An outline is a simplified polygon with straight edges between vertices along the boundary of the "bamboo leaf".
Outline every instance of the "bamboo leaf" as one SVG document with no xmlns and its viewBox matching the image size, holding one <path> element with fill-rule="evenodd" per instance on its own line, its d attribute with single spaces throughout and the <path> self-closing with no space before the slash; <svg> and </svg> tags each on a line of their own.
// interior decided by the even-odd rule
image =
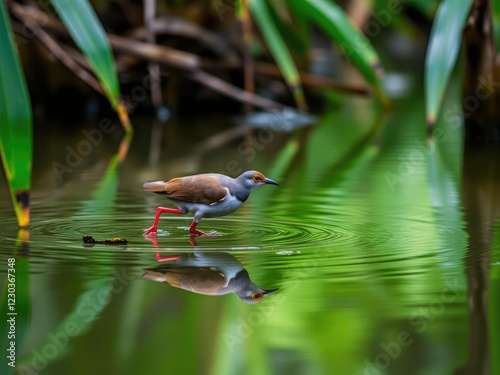
<svg viewBox="0 0 500 375">
<path fill-rule="evenodd" d="M 355 26 L 351 22 L 346 14 L 340 6 L 328 0 L 307 0 L 303 1 L 289 0 L 291 6 L 294 7 L 295 11 L 306 15 L 316 24 L 333 40 L 343 49 L 348 59 L 352 61 L 363 75 L 367 82 L 374 87 L 377 93 L 382 100 L 386 100 L 380 85 L 380 78 L 384 72 L 381 66 L 379 57 L 372 45 L 362 32 Z"/>
<path fill-rule="evenodd" d="M 252 14 L 266 42 L 269 49 L 281 71 L 285 80 L 290 88 L 297 104 L 300 109 L 305 109 L 306 104 L 298 70 L 289 50 L 273 20 L 272 15 L 265 0 L 250 0 L 249 3 Z"/>
<path fill-rule="evenodd" d="M 51 0 L 59 16 L 72 36 L 75 42 L 84 53 L 105 91 L 113 107 L 118 108 L 120 93 L 115 67 L 114 61 L 109 42 L 103 27 L 93 9 L 87 0 Z"/>
<path fill-rule="evenodd" d="M 308 20 L 305 16 L 302 16 L 291 14 L 291 9 L 281 2 L 272 1 L 269 5 L 269 9 L 274 23 L 285 41 L 293 56 L 297 56 L 301 57 L 307 55 L 311 47 L 311 30 Z"/>
<path fill-rule="evenodd" d="M 456 63 L 461 44 L 462 35 L 463 29 L 473 0 L 465 0 L 461 3 L 454 0 L 444 0 L 438 8 L 432 28 L 426 55 L 425 68 L 426 115 L 428 124 L 433 125 L 436 120 L 442 101 L 446 87 Z"/>
<path fill-rule="evenodd" d="M 4 2 L 0 0 L 0 127 L 0 151 L 4 168 L 9 185 L 11 195 L 19 226 L 24 227 L 28 226 L 30 219 L 29 212 L 29 193 L 31 181 L 32 157 L 32 121 L 31 106 L 24 77 L 12 36 L 10 32 L 10 25 L 6 11 Z"/>
</svg>

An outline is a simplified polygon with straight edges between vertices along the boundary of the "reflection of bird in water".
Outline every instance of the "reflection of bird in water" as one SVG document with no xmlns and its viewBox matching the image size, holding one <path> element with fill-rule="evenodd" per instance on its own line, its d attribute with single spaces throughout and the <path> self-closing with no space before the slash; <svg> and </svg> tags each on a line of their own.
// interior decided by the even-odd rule
<svg viewBox="0 0 500 375">
<path fill-rule="evenodd" d="M 207 295 L 224 295 L 233 292 L 237 294 L 242 300 L 248 303 L 256 303 L 261 301 L 264 297 L 277 291 L 278 289 L 265 290 L 256 286 L 250 279 L 248 272 L 234 256 L 224 252 L 207 252 L 195 251 L 194 253 L 190 253 L 162 258 L 157 256 L 158 261 L 172 261 L 173 263 L 161 265 L 151 269 L 146 269 L 143 278 L 154 281 L 161 282 L 165 282 L 175 287 L 196 293 Z"/>
</svg>

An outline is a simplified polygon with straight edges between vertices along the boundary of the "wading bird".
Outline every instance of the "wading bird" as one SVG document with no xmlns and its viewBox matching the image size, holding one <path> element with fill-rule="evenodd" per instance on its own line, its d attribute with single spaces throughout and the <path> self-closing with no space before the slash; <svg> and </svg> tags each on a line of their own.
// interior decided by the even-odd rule
<svg viewBox="0 0 500 375">
<path fill-rule="evenodd" d="M 207 234 L 196 229 L 197 225 L 202 218 L 218 217 L 227 215 L 238 209 L 248 198 L 252 190 L 259 186 L 266 184 L 279 185 L 276 181 L 266 177 L 258 171 L 246 171 L 236 178 L 232 178 L 228 176 L 215 173 L 201 174 L 171 179 L 167 181 L 155 181 L 145 182 L 143 186 L 144 190 L 153 192 L 168 197 L 178 208 L 157 207 L 153 225 L 144 231 L 144 234 L 156 233 L 160 215 L 164 212 L 175 214 L 185 214 L 189 212 L 194 214 L 193 221 L 189 229 L 190 233 L 203 236 Z"/>
</svg>

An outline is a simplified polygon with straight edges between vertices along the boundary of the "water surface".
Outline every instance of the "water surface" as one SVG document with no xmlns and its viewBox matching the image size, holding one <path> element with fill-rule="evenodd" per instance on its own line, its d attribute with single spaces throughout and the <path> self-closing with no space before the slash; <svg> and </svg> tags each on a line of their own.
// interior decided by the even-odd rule
<svg viewBox="0 0 500 375">
<path fill-rule="evenodd" d="M 149 161 L 149 126 L 136 121 L 137 134 L 123 163 L 115 156 L 120 142 L 119 128 L 58 179 L 53 162 L 65 163 L 69 147 L 76 149 L 84 138 L 80 129 L 64 135 L 37 129 L 32 202 L 32 223 L 28 233 L 18 233 L 5 182 L 1 186 L 0 218 L 3 226 L 0 235 L 1 271 L 6 274 L 8 257 L 16 258 L 17 373 L 44 374 L 141 374 L 146 373 L 213 374 L 484 374 L 499 372 L 498 353 L 499 274 L 498 228 L 492 195 L 495 191 L 487 177 L 475 175 L 485 161 L 464 164 L 460 129 L 442 123 L 440 137 L 428 140 L 421 116 L 423 102 L 399 103 L 394 113 L 383 116 L 366 101 L 351 101 L 341 110 L 328 111 L 313 127 L 289 133 L 255 131 L 253 143 L 239 138 L 198 155 L 196 147 L 210 132 L 210 121 L 171 125 L 163 136 L 161 156 L 155 165 Z M 248 202 L 237 212 L 227 217 L 201 220 L 200 230 L 218 232 L 221 236 L 191 239 L 187 231 L 191 217 L 162 214 L 156 248 L 141 232 L 152 224 L 157 205 L 170 205 L 165 198 L 141 191 L 142 181 L 208 171 L 229 173 L 233 170 L 255 169 L 280 182 L 280 187 L 266 186 L 253 192 Z M 216 297 L 199 294 L 141 278 L 145 268 L 157 267 L 156 250 L 163 256 L 220 253 L 235 267 L 245 268 L 252 282 L 260 288 L 280 290 L 255 304 L 246 304 L 234 293 Z M 129 245 L 82 247 L 81 238 L 89 234 L 97 239 L 124 237 Z M 223 119 L 216 126 L 222 130 L 231 119 Z M 212 268 L 222 267 L 215 258 Z"/>
</svg>

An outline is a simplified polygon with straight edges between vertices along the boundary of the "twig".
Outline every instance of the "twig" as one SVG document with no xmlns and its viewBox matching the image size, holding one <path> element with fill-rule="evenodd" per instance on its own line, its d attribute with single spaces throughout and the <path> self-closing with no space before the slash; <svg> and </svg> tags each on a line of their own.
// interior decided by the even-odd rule
<svg viewBox="0 0 500 375">
<path fill-rule="evenodd" d="M 32 30 L 35 35 L 47 48 L 56 57 L 82 80 L 98 92 L 103 95 L 105 94 L 101 86 L 94 76 L 93 76 L 72 59 L 68 53 L 47 33 L 33 21 L 30 15 L 24 10 L 22 6 L 14 2 L 9 3 L 11 10 L 18 18 L 21 21 Z"/>
<path fill-rule="evenodd" d="M 157 35 L 164 35 L 179 36 L 185 38 L 196 40 L 202 46 L 212 51 L 218 56 L 224 57 L 226 60 L 235 61 L 239 61 L 239 53 L 233 48 L 232 44 L 218 34 L 204 28 L 192 22 L 192 21 L 169 15 L 164 15 L 156 17 L 151 23 L 150 26 L 153 32 Z M 146 32 L 145 27 L 140 27 L 132 31 L 128 36 L 138 40 L 146 40 L 145 36 Z"/>
<path fill-rule="evenodd" d="M 267 109 L 285 110 L 286 106 L 282 104 L 245 91 L 214 76 L 206 72 L 199 70 L 186 75 L 186 77 L 198 82 L 216 91 L 241 102 L 248 103 L 260 108 Z"/>
<path fill-rule="evenodd" d="M 251 55 L 252 30 L 252 26 L 249 7 L 248 0 L 243 0 L 242 5 L 243 13 L 241 21 L 242 27 L 242 31 L 244 43 L 243 63 L 244 77 L 244 87 L 247 92 L 253 93 L 255 92 L 254 75 L 254 61 Z M 250 112 L 252 109 L 250 105 L 246 105 L 246 112 Z"/>
<path fill-rule="evenodd" d="M 186 77 L 198 82 L 203 85 L 243 103 L 248 103 L 261 108 L 268 109 L 285 109 L 284 105 L 245 91 L 204 71 L 200 70 L 200 61 L 197 56 L 189 53 L 162 46 L 152 45 L 135 41 L 125 38 L 113 35 L 109 35 L 112 46 L 118 50 L 125 51 L 133 55 L 149 60 L 157 61 L 161 63 L 166 63 L 173 67 L 179 69 L 185 73 Z"/>
<path fill-rule="evenodd" d="M 154 31 L 152 27 L 152 23 L 155 17 L 156 5 L 156 0 L 144 0 L 144 21 L 146 33 L 145 34 L 145 41 L 151 44 L 156 44 L 156 36 Z M 157 111 L 163 104 L 163 100 L 160 85 L 154 85 L 151 89 L 151 98 L 154 106 Z M 159 63 L 149 62 L 148 67 L 151 78 L 153 82 L 159 82 L 160 78 L 160 72 Z"/>
<path fill-rule="evenodd" d="M 189 53 L 164 46 L 159 46 L 137 41 L 129 38 L 108 34 L 108 37 L 113 48 L 120 51 L 129 53 L 146 60 L 159 62 L 167 65 L 173 68 L 183 71 L 195 69 L 199 68 L 199 60 L 197 56 Z M 9 5 L 15 4 L 24 11 L 24 15 L 32 19 L 36 24 L 36 19 L 44 19 L 43 27 L 64 36 L 68 35 L 67 31 L 58 19 L 32 6 L 27 6 L 12 2 L 9 2 Z"/>
<path fill-rule="evenodd" d="M 118 51 L 126 52 L 146 60 L 162 63 L 181 71 L 192 71 L 200 68 L 199 58 L 195 55 L 190 53 L 174 49 L 169 47 L 150 44 L 111 34 L 107 34 L 112 47 Z"/>
<path fill-rule="evenodd" d="M 151 87 L 151 99 L 156 112 L 155 120 L 153 124 L 153 128 L 151 134 L 149 158 L 150 163 L 156 165 L 160 157 L 161 143 L 163 132 L 163 125 L 166 121 L 166 118 L 160 116 L 160 110 L 163 105 L 163 98 L 160 84 L 156 84 Z M 156 35 L 153 26 L 156 10 L 156 0 L 144 0 L 144 11 L 145 41 L 151 44 L 156 44 Z M 149 74 L 153 82 L 160 82 L 160 67 L 158 62 L 149 62 L 148 65 Z"/>
<path fill-rule="evenodd" d="M 159 62 L 184 73 L 186 77 L 202 84 L 218 92 L 244 103 L 249 103 L 257 107 L 265 109 L 275 109 L 282 110 L 286 107 L 282 104 L 245 91 L 202 70 L 200 60 L 196 55 L 164 46 L 160 46 L 137 41 L 129 38 L 108 34 L 108 37 L 113 48 L 118 51 L 125 52 L 145 60 Z M 33 7 L 28 7 L 16 4 L 20 8 L 24 8 L 26 17 L 34 18 L 43 16 L 46 20 L 45 26 L 50 29 L 60 33 L 67 34 L 60 22 L 53 17 Z"/>
<path fill-rule="evenodd" d="M 340 83 L 331 79 L 331 78 L 320 76 L 304 72 L 299 72 L 303 84 L 310 87 L 327 88 L 351 94 L 366 96 L 372 96 L 372 91 L 368 86 L 358 85 L 358 86 Z M 216 62 L 210 59 L 205 58 L 201 60 L 201 67 L 207 69 L 242 69 L 242 62 L 235 63 L 229 62 Z M 275 65 L 263 62 L 256 61 L 254 64 L 255 72 L 259 74 L 282 78 L 282 74 L 278 68 Z"/>
</svg>

